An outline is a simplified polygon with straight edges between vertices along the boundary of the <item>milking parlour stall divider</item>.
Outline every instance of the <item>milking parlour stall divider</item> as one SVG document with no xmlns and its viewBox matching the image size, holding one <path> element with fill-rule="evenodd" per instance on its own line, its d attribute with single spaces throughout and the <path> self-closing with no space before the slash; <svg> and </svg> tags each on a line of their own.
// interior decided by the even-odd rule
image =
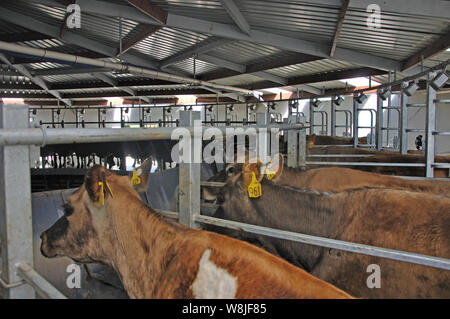
<svg viewBox="0 0 450 319">
<path fill-rule="evenodd" d="M 3 296 L 7 298 L 35 298 L 36 294 L 44 298 L 67 298 L 33 269 L 31 202 L 29 160 L 30 145 L 35 145 L 107 142 L 171 139 L 172 133 L 177 127 L 139 128 L 48 128 L 29 128 L 29 110 L 27 105 L 3 105 L 0 109 L 0 145 L 2 146 L 0 160 L 1 173 L 0 219 L 2 262 L 0 285 L 3 289 Z M 176 219 L 186 227 L 195 228 L 197 223 L 210 224 L 307 244 L 331 248 L 448 270 L 450 270 L 450 259 L 442 258 L 343 241 L 209 217 L 201 214 L 200 195 L 201 184 L 211 186 L 206 182 L 200 183 L 200 163 L 179 163 L 179 212 L 157 210 L 161 215 Z M 377 87 L 378 103 L 376 133 L 376 149 L 382 148 L 382 99 L 391 87 L 406 82 L 401 88 L 401 151 L 405 150 L 407 129 L 406 124 L 407 97 L 414 88 L 414 81 L 422 76 L 427 76 L 427 99 L 424 105 L 427 109 L 426 126 L 426 163 L 419 166 L 426 167 L 426 177 L 433 177 L 433 168 L 450 166 L 434 163 L 435 149 L 435 135 L 450 135 L 450 132 L 436 132 L 436 102 L 449 103 L 445 100 L 436 100 L 436 92 L 442 83 L 445 72 L 435 75 L 434 71 L 445 68 L 448 62 L 411 77 Z M 248 125 L 256 131 L 274 128 L 287 132 L 287 165 L 292 168 L 311 164 L 306 161 L 306 128 L 314 132 L 313 111 L 308 125 L 301 113 L 294 114 L 290 111 L 289 119 L 284 119 L 283 124 L 270 125 L 271 117 L 269 112 L 256 114 L 256 125 Z M 195 129 L 203 129 L 199 123 L 201 113 L 197 111 L 180 111 L 179 126 L 188 129 L 191 134 L 191 148 L 203 139 L 203 135 L 194 135 Z M 359 104 L 363 102 L 365 90 L 354 91 L 353 129 L 354 141 L 353 147 L 358 147 L 358 120 Z M 266 130 L 262 142 L 270 150 L 269 135 Z M 336 120 L 335 112 L 332 112 L 332 130 L 335 134 Z M 222 126 L 216 127 L 226 134 L 226 129 L 235 127 Z M 332 110 L 335 109 L 337 99 L 332 96 Z M 201 158 L 201 154 L 190 153 L 192 158 Z M 364 163 L 382 166 L 388 163 Z M 399 166 L 409 166 L 401 163 L 390 163 Z M 248 134 L 243 130 L 234 134 Z M 355 163 L 344 163 L 351 166 Z"/>
</svg>

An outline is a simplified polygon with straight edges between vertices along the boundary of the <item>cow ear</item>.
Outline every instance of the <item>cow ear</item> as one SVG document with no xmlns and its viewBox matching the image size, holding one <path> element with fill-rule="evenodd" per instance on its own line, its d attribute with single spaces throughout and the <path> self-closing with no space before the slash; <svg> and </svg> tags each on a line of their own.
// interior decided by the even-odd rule
<svg viewBox="0 0 450 319">
<path fill-rule="evenodd" d="M 89 169 L 85 176 L 84 183 L 87 192 L 92 202 L 97 205 L 103 206 L 106 199 L 113 196 L 112 191 L 110 187 L 111 182 L 108 182 L 108 177 L 113 175 L 109 170 L 104 167 L 99 165 L 96 165 Z"/>
<path fill-rule="evenodd" d="M 129 175 L 129 179 L 131 184 L 135 189 L 137 191 L 141 193 L 146 191 L 148 185 L 152 164 L 152 158 L 150 157 L 143 162 L 141 166 L 137 168 Z"/>
<path fill-rule="evenodd" d="M 256 162 L 255 163 L 247 162 L 243 165 L 242 170 L 243 182 L 245 187 L 249 186 L 252 180 L 252 172 L 254 173 L 256 178 L 259 182 L 263 179 L 264 175 L 261 171 L 264 165 L 263 164 L 260 160 L 256 160 Z"/>
<path fill-rule="evenodd" d="M 271 162 L 267 165 L 264 173 L 267 179 L 269 180 L 276 181 L 281 175 L 283 171 L 284 163 L 284 156 L 280 153 L 279 153 L 272 156 Z"/>
</svg>

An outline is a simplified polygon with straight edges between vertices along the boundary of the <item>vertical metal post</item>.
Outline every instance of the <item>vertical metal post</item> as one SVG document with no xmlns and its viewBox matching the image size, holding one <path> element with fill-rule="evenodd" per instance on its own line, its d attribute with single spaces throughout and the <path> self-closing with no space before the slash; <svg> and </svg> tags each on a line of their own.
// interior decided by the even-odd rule
<svg viewBox="0 0 450 319">
<path fill-rule="evenodd" d="M 304 128 L 299 131 L 299 143 L 298 162 L 298 166 L 301 167 L 305 167 L 306 165 L 306 128 Z"/>
<path fill-rule="evenodd" d="M 202 137 L 201 129 L 201 112 L 195 111 L 179 111 L 180 121 L 180 126 L 191 127 L 198 124 L 200 136 L 192 135 L 190 142 L 190 151 L 191 159 L 190 163 L 179 163 L 179 222 L 184 225 L 191 228 L 195 227 L 194 219 L 196 214 L 200 214 L 200 179 L 201 163 L 195 161 L 196 158 L 201 160 L 201 156 L 195 156 L 195 151 L 202 152 L 202 145 L 201 141 Z"/>
<path fill-rule="evenodd" d="M 358 144 L 358 132 L 359 120 L 358 122 L 359 116 L 359 104 L 354 95 L 353 100 L 353 140 L 354 138 L 353 144 L 354 148 L 357 148 Z"/>
<path fill-rule="evenodd" d="M 407 107 L 408 97 L 405 93 L 403 89 L 402 88 L 400 95 L 400 146 L 400 150 L 401 154 L 407 154 L 408 146 L 408 134 L 406 130 L 407 130 L 408 123 L 407 119 Z"/>
<path fill-rule="evenodd" d="M 259 153 L 258 156 L 261 161 L 266 165 L 266 161 L 264 156 L 270 156 L 270 130 L 265 134 L 263 134 L 258 132 L 258 149 Z M 269 114 L 267 113 L 257 113 L 256 122 L 257 120 L 257 125 L 262 125 L 260 126 L 269 125 Z"/>
<path fill-rule="evenodd" d="M 386 140 L 388 147 L 390 144 L 390 135 L 391 121 L 391 114 L 392 98 L 392 94 L 388 99 L 387 119 L 387 131 Z M 389 71 L 388 76 L 388 82 L 390 83 L 392 80 L 392 75 L 391 71 Z"/>
<path fill-rule="evenodd" d="M 332 96 L 331 101 L 331 136 L 336 136 L 336 111 L 335 96 Z"/>
<path fill-rule="evenodd" d="M 309 102 L 310 118 L 310 135 L 314 134 L 314 105 L 313 107 L 312 99 L 311 98 Z"/>
<path fill-rule="evenodd" d="M 16 263 L 23 262 L 33 266 L 31 198 L 29 160 L 29 145 L 18 145 L 16 146 L 6 146 L 0 147 L 0 228 L 1 238 L 2 272 L 1 277 L 6 283 L 13 284 L 22 280 L 16 273 Z M 28 105 L 4 105 L 0 102 L 0 128 L 28 128 Z M 6 298 L 26 298 L 28 299 L 36 297 L 34 291 L 29 285 L 21 285 L 13 288 L 7 289 L 1 293 Z"/>
<path fill-rule="evenodd" d="M 426 177 L 434 177 L 434 170 L 433 166 L 435 158 L 435 141 L 436 143 L 435 137 L 433 133 L 436 129 L 436 106 L 435 101 L 437 94 L 435 89 L 429 83 L 430 79 L 429 78 L 427 85 L 426 115 L 425 144 Z"/>
<path fill-rule="evenodd" d="M 382 127 L 383 129 L 383 100 L 380 95 L 380 90 L 378 90 L 377 93 L 377 109 L 376 130 L 376 150 L 381 151 L 383 147 L 383 135 L 384 133 Z"/>
<path fill-rule="evenodd" d="M 291 130 L 287 131 L 287 166 L 290 167 L 297 167 L 298 163 L 298 149 L 299 151 L 298 142 L 299 134 L 300 133 L 295 130 Z M 297 122 L 297 116 L 291 114 L 288 118 L 288 123 L 291 124 L 296 124 Z"/>
</svg>

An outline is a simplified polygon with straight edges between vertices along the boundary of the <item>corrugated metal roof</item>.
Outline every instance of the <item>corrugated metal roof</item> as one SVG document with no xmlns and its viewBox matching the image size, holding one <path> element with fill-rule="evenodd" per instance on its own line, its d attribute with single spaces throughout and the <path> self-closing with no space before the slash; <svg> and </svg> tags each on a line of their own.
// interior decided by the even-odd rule
<svg viewBox="0 0 450 319">
<path fill-rule="evenodd" d="M 285 77 L 292 77 L 311 74 L 340 70 L 349 69 L 359 67 L 355 65 L 350 63 L 334 60 L 328 59 L 319 60 L 278 68 L 265 71 L 278 76 Z"/>
<path fill-rule="evenodd" d="M 162 28 L 146 39 L 142 41 L 134 47 L 135 50 L 148 55 L 153 58 L 161 60 L 173 55 L 190 47 L 208 38 L 208 36 L 192 32 L 179 30 L 170 28 Z"/>
<path fill-rule="evenodd" d="M 224 59 L 232 62 L 246 64 L 253 61 L 257 60 L 262 63 L 264 62 L 264 58 L 267 57 L 269 60 L 272 55 L 280 53 L 284 51 L 274 47 L 240 41 L 227 44 L 209 52 L 207 54 Z"/>
<path fill-rule="evenodd" d="M 384 12 L 381 16 L 381 29 L 370 29 L 367 25 L 367 19 L 370 14 L 364 11 L 349 10 L 346 15 L 341 33 L 338 42 L 338 46 L 393 59 L 402 60 L 407 58 L 425 47 L 447 33 L 450 26 L 450 21 L 443 21 L 440 19 L 435 19 L 409 16 L 398 14 L 392 14 Z"/>
<path fill-rule="evenodd" d="M 200 60 L 196 60 L 195 67 L 195 71 L 196 75 L 200 75 L 207 72 L 214 71 L 220 69 L 220 68 L 214 65 Z M 173 68 L 180 70 L 189 74 L 193 74 L 194 66 L 194 58 L 190 58 L 185 60 L 178 63 L 172 65 Z"/>
</svg>

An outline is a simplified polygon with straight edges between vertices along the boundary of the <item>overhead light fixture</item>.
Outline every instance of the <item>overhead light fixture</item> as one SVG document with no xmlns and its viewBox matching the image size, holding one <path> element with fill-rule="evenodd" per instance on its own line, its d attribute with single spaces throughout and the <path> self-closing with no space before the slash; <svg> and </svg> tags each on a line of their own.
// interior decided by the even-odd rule
<svg viewBox="0 0 450 319">
<path fill-rule="evenodd" d="M 234 111 L 234 106 L 232 103 L 228 108 L 230 112 Z"/>
<path fill-rule="evenodd" d="M 380 92 L 379 96 L 380 96 L 382 100 L 386 100 L 391 96 L 392 92 L 390 88 L 387 88 L 381 91 Z"/>
<path fill-rule="evenodd" d="M 150 107 L 149 109 L 148 107 L 146 110 L 146 113 L 150 113 L 151 111 Z"/>
<path fill-rule="evenodd" d="M 210 112 L 214 111 L 213 110 L 213 105 L 211 105 L 207 107 L 207 110 Z"/>
<path fill-rule="evenodd" d="M 339 95 L 340 96 L 335 96 L 333 100 L 334 104 L 338 106 L 341 105 L 344 100 L 344 97 Z"/>
<path fill-rule="evenodd" d="M 409 82 L 411 83 L 406 83 L 406 87 L 403 90 L 404 93 L 408 96 L 412 96 L 419 88 L 419 86 L 413 81 Z"/>
<path fill-rule="evenodd" d="M 275 110 L 277 106 L 277 103 L 273 102 L 269 104 L 269 107 L 273 110 Z"/>
<path fill-rule="evenodd" d="M 299 105 L 298 101 L 296 101 L 292 103 L 291 106 L 292 108 L 297 109 Z"/>
<path fill-rule="evenodd" d="M 85 110 L 84 109 L 80 109 L 80 114 L 85 114 Z"/>
<path fill-rule="evenodd" d="M 444 86 L 446 82 L 447 82 L 449 78 L 445 72 L 443 71 L 439 73 L 431 80 L 430 85 L 436 90 L 438 90 Z"/>
<path fill-rule="evenodd" d="M 171 108 L 170 107 L 166 109 L 167 114 L 168 113 L 171 113 Z"/>
<path fill-rule="evenodd" d="M 103 109 L 102 112 L 104 114 L 106 114 L 106 109 Z"/>
<path fill-rule="evenodd" d="M 358 95 L 355 95 L 355 97 L 356 101 L 360 104 L 363 104 L 368 98 L 368 96 L 362 92 Z"/>
<path fill-rule="evenodd" d="M 253 111 L 256 109 L 256 105 L 254 104 L 249 104 L 249 108 L 252 112 Z"/>
<path fill-rule="evenodd" d="M 322 103 L 321 101 L 316 98 L 312 100 L 311 99 L 311 103 L 314 107 L 318 108 Z"/>
<path fill-rule="evenodd" d="M 126 108 L 125 111 L 125 113 L 128 113 L 129 112 L 129 108 Z"/>
<path fill-rule="evenodd" d="M 60 115 L 61 111 L 59 108 L 56 113 L 59 115 Z"/>
</svg>

